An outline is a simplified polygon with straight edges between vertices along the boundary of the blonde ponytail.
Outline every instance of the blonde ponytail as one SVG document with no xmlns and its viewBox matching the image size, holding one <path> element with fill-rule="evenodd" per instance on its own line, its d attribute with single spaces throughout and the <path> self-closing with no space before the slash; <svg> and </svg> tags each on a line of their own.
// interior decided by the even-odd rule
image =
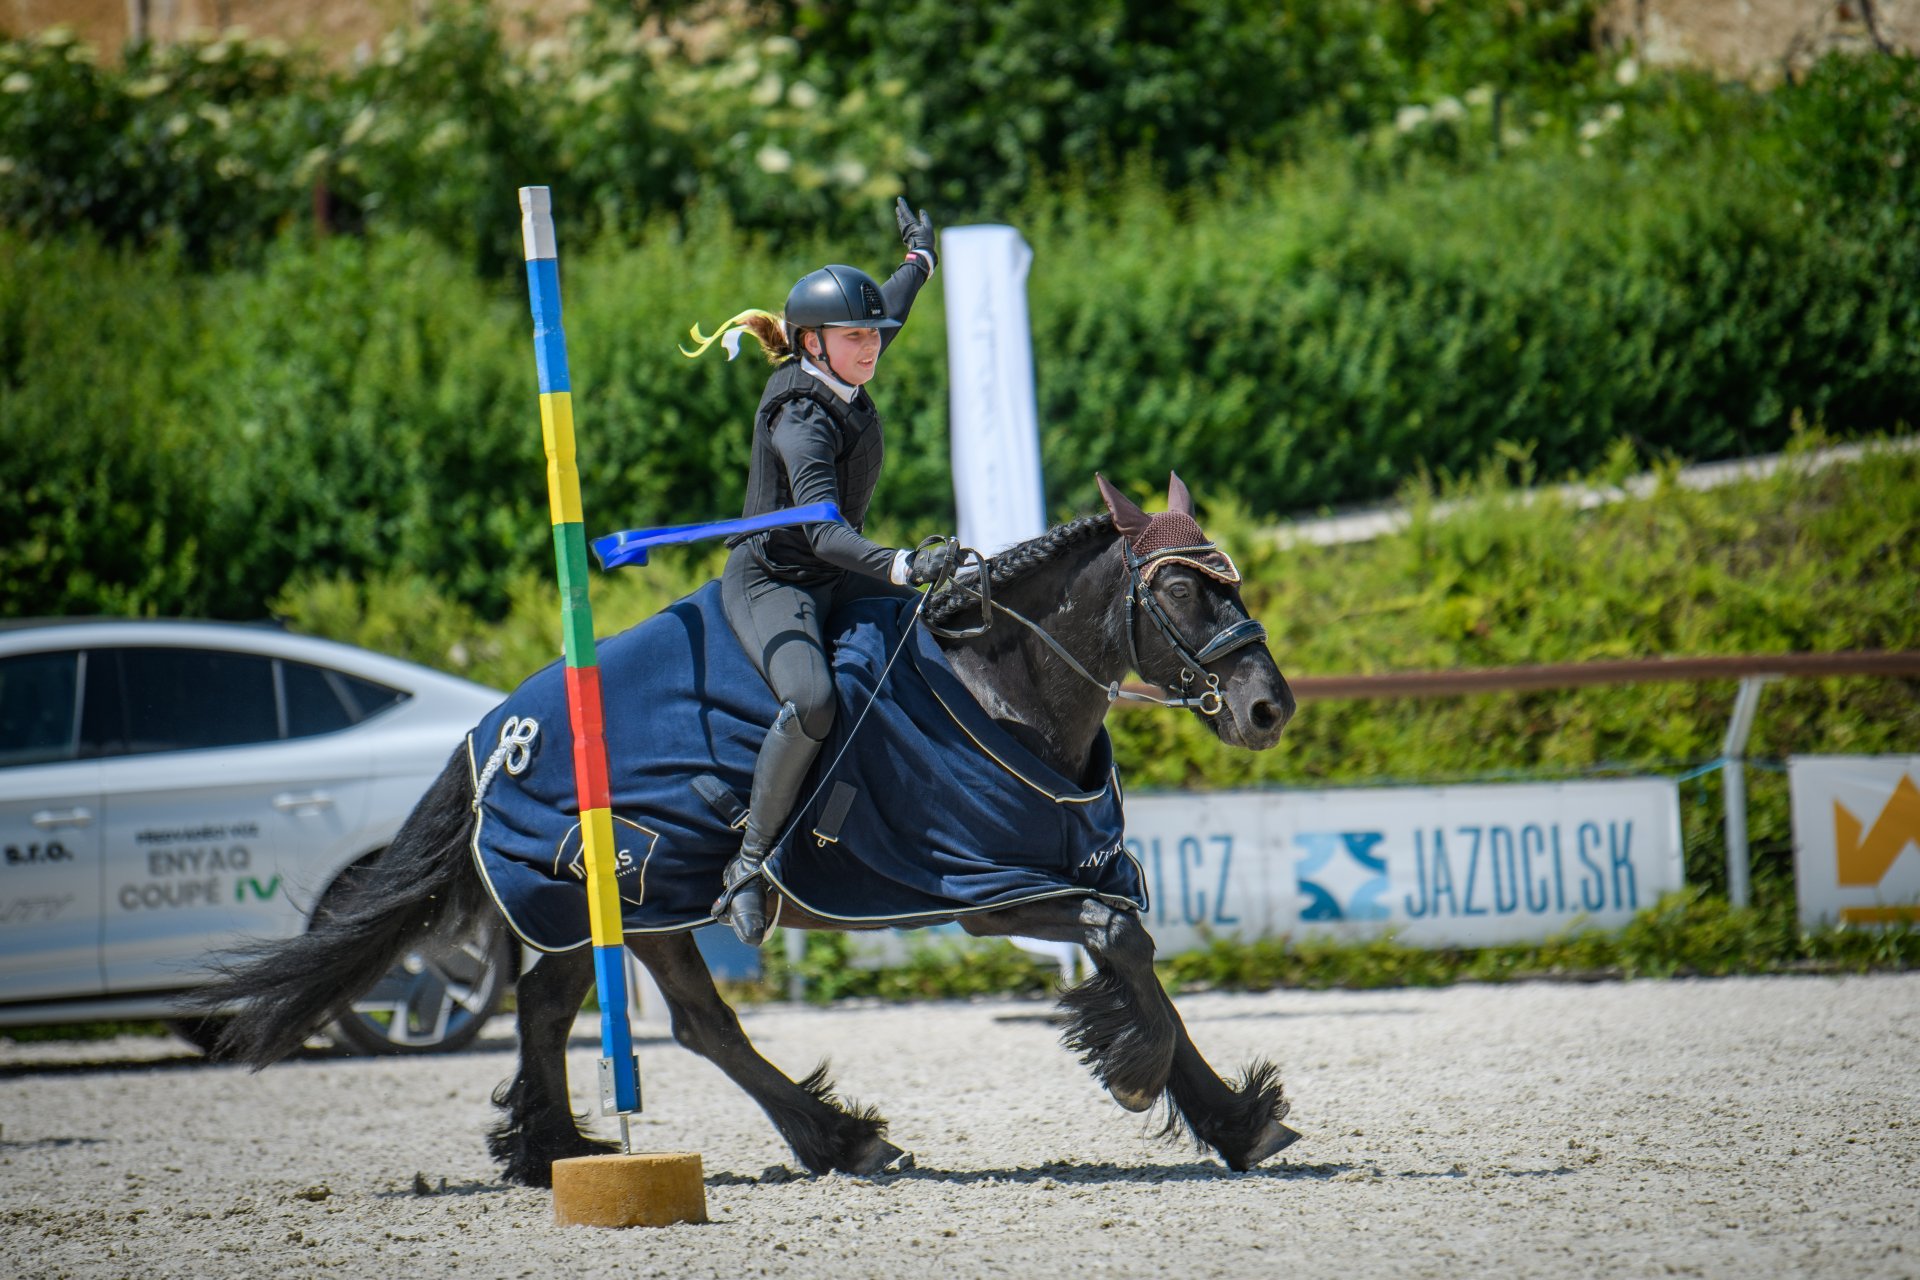
<svg viewBox="0 0 1920 1280">
<path fill-rule="evenodd" d="M 723 346 L 730 361 L 738 355 L 740 339 L 743 334 L 750 335 L 761 345 L 770 364 L 779 364 L 793 357 L 796 353 L 788 337 L 783 319 L 778 314 L 750 308 L 733 316 L 711 335 L 703 335 L 697 323 L 690 328 L 690 336 L 696 345 L 692 351 L 680 346 L 681 353 L 689 358 L 696 358 L 717 341 Z"/>
</svg>

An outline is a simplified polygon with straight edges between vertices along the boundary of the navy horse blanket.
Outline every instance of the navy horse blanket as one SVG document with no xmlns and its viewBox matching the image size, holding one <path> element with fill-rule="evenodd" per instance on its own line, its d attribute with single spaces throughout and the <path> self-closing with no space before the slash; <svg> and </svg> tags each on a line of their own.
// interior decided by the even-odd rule
<svg viewBox="0 0 1920 1280">
<path fill-rule="evenodd" d="M 990 719 L 959 680 L 908 599 L 874 598 L 851 601 L 828 624 L 839 703 L 836 723 L 767 868 L 776 887 L 816 917 L 853 924 L 912 926 L 1054 896 L 1091 894 L 1138 910 L 1147 906 L 1144 876 L 1124 844 L 1123 796 L 1104 729 L 1088 776 L 1104 780 L 1092 792 L 1053 771 Z M 725 864 L 736 851 L 756 754 L 779 707 L 723 617 L 717 583 L 711 583 L 648 620 L 598 643 L 619 889 L 627 932 L 679 931 L 708 923 Z M 531 676 L 468 735 L 468 757 L 476 794 L 473 854 L 492 895 L 519 938 L 541 951 L 571 950 L 591 941 L 563 667 L 558 662 Z"/>
</svg>

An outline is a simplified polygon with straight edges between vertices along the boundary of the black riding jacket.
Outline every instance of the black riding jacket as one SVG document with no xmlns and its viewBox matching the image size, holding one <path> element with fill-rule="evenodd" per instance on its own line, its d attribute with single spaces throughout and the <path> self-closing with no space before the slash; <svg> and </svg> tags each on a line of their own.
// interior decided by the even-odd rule
<svg viewBox="0 0 1920 1280">
<path fill-rule="evenodd" d="M 795 358 L 778 367 L 769 378 L 755 420 L 744 513 L 747 517 L 786 507 L 824 501 L 836 502 L 846 522 L 791 526 L 728 539 L 729 545 L 749 544 L 753 558 L 772 576 L 803 586 L 820 585 L 852 571 L 889 581 L 895 551 L 868 540 L 860 533 L 885 460 L 881 415 L 863 386 L 846 402 Z M 881 287 L 889 316 L 904 323 L 927 273 L 917 258 L 908 260 Z M 882 332 L 882 352 L 901 330 Z"/>
</svg>

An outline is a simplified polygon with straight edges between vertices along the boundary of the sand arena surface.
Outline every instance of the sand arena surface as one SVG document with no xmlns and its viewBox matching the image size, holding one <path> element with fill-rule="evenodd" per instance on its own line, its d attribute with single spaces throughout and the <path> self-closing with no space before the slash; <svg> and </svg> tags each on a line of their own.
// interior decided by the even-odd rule
<svg viewBox="0 0 1920 1280">
<path fill-rule="evenodd" d="M 0 1045 L 0 1274 L 39 1277 L 409 1277 L 1054 1275 L 1300 1276 L 1920 1276 L 1920 973 L 1859 978 L 1786 978 L 1184 997 L 1179 1003 L 1200 1048 L 1218 1065 L 1265 1053 L 1281 1064 L 1305 1140 L 1250 1175 L 1151 1137 L 1141 1118 L 1123 1113 L 1057 1044 L 1043 1004 L 1016 1002 L 748 1011 L 746 1027 L 767 1055 L 796 1076 L 827 1055 L 846 1094 L 881 1107 L 921 1167 L 883 1180 L 762 1176 L 791 1158 L 752 1103 L 709 1065 L 654 1035 L 640 1044 L 648 1109 L 635 1127 L 637 1149 L 699 1151 L 705 1159 L 712 1226 L 620 1231 L 553 1227 L 549 1193 L 501 1185 L 483 1149 L 489 1091 L 512 1071 L 511 1022 L 501 1019 L 472 1053 L 416 1060 L 307 1058 L 256 1074 L 197 1062 L 177 1041 L 132 1039 L 94 1044 Z M 596 1023 L 582 1019 L 569 1056 L 576 1101 L 586 1106 L 598 1053 Z"/>
</svg>

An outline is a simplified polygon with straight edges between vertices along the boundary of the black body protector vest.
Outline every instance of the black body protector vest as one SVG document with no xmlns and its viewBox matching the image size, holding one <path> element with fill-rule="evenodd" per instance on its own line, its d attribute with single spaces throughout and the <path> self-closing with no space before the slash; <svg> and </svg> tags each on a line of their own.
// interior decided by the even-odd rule
<svg viewBox="0 0 1920 1280">
<path fill-rule="evenodd" d="M 749 472 L 743 516 L 754 516 L 796 504 L 785 467 L 771 440 L 774 423 L 783 407 L 796 400 L 809 399 L 825 411 L 836 427 L 838 436 L 834 459 L 840 512 L 853 530 L 860 533 L 885 460 L 882 419 L 866 389 L 858 388 L 850 401 L 842 401 L 827 385 L 805 370 L 797 357 L 776 369 L 769 378 L 755 417 Z M 753 542 L 752 554 L 772 576 L 801 585 L 818 585 L 843 575 L 845 570 L 816 558 L 806 534 L 797 525 L 728 538 L 728 547 Z"/>
</svg>

